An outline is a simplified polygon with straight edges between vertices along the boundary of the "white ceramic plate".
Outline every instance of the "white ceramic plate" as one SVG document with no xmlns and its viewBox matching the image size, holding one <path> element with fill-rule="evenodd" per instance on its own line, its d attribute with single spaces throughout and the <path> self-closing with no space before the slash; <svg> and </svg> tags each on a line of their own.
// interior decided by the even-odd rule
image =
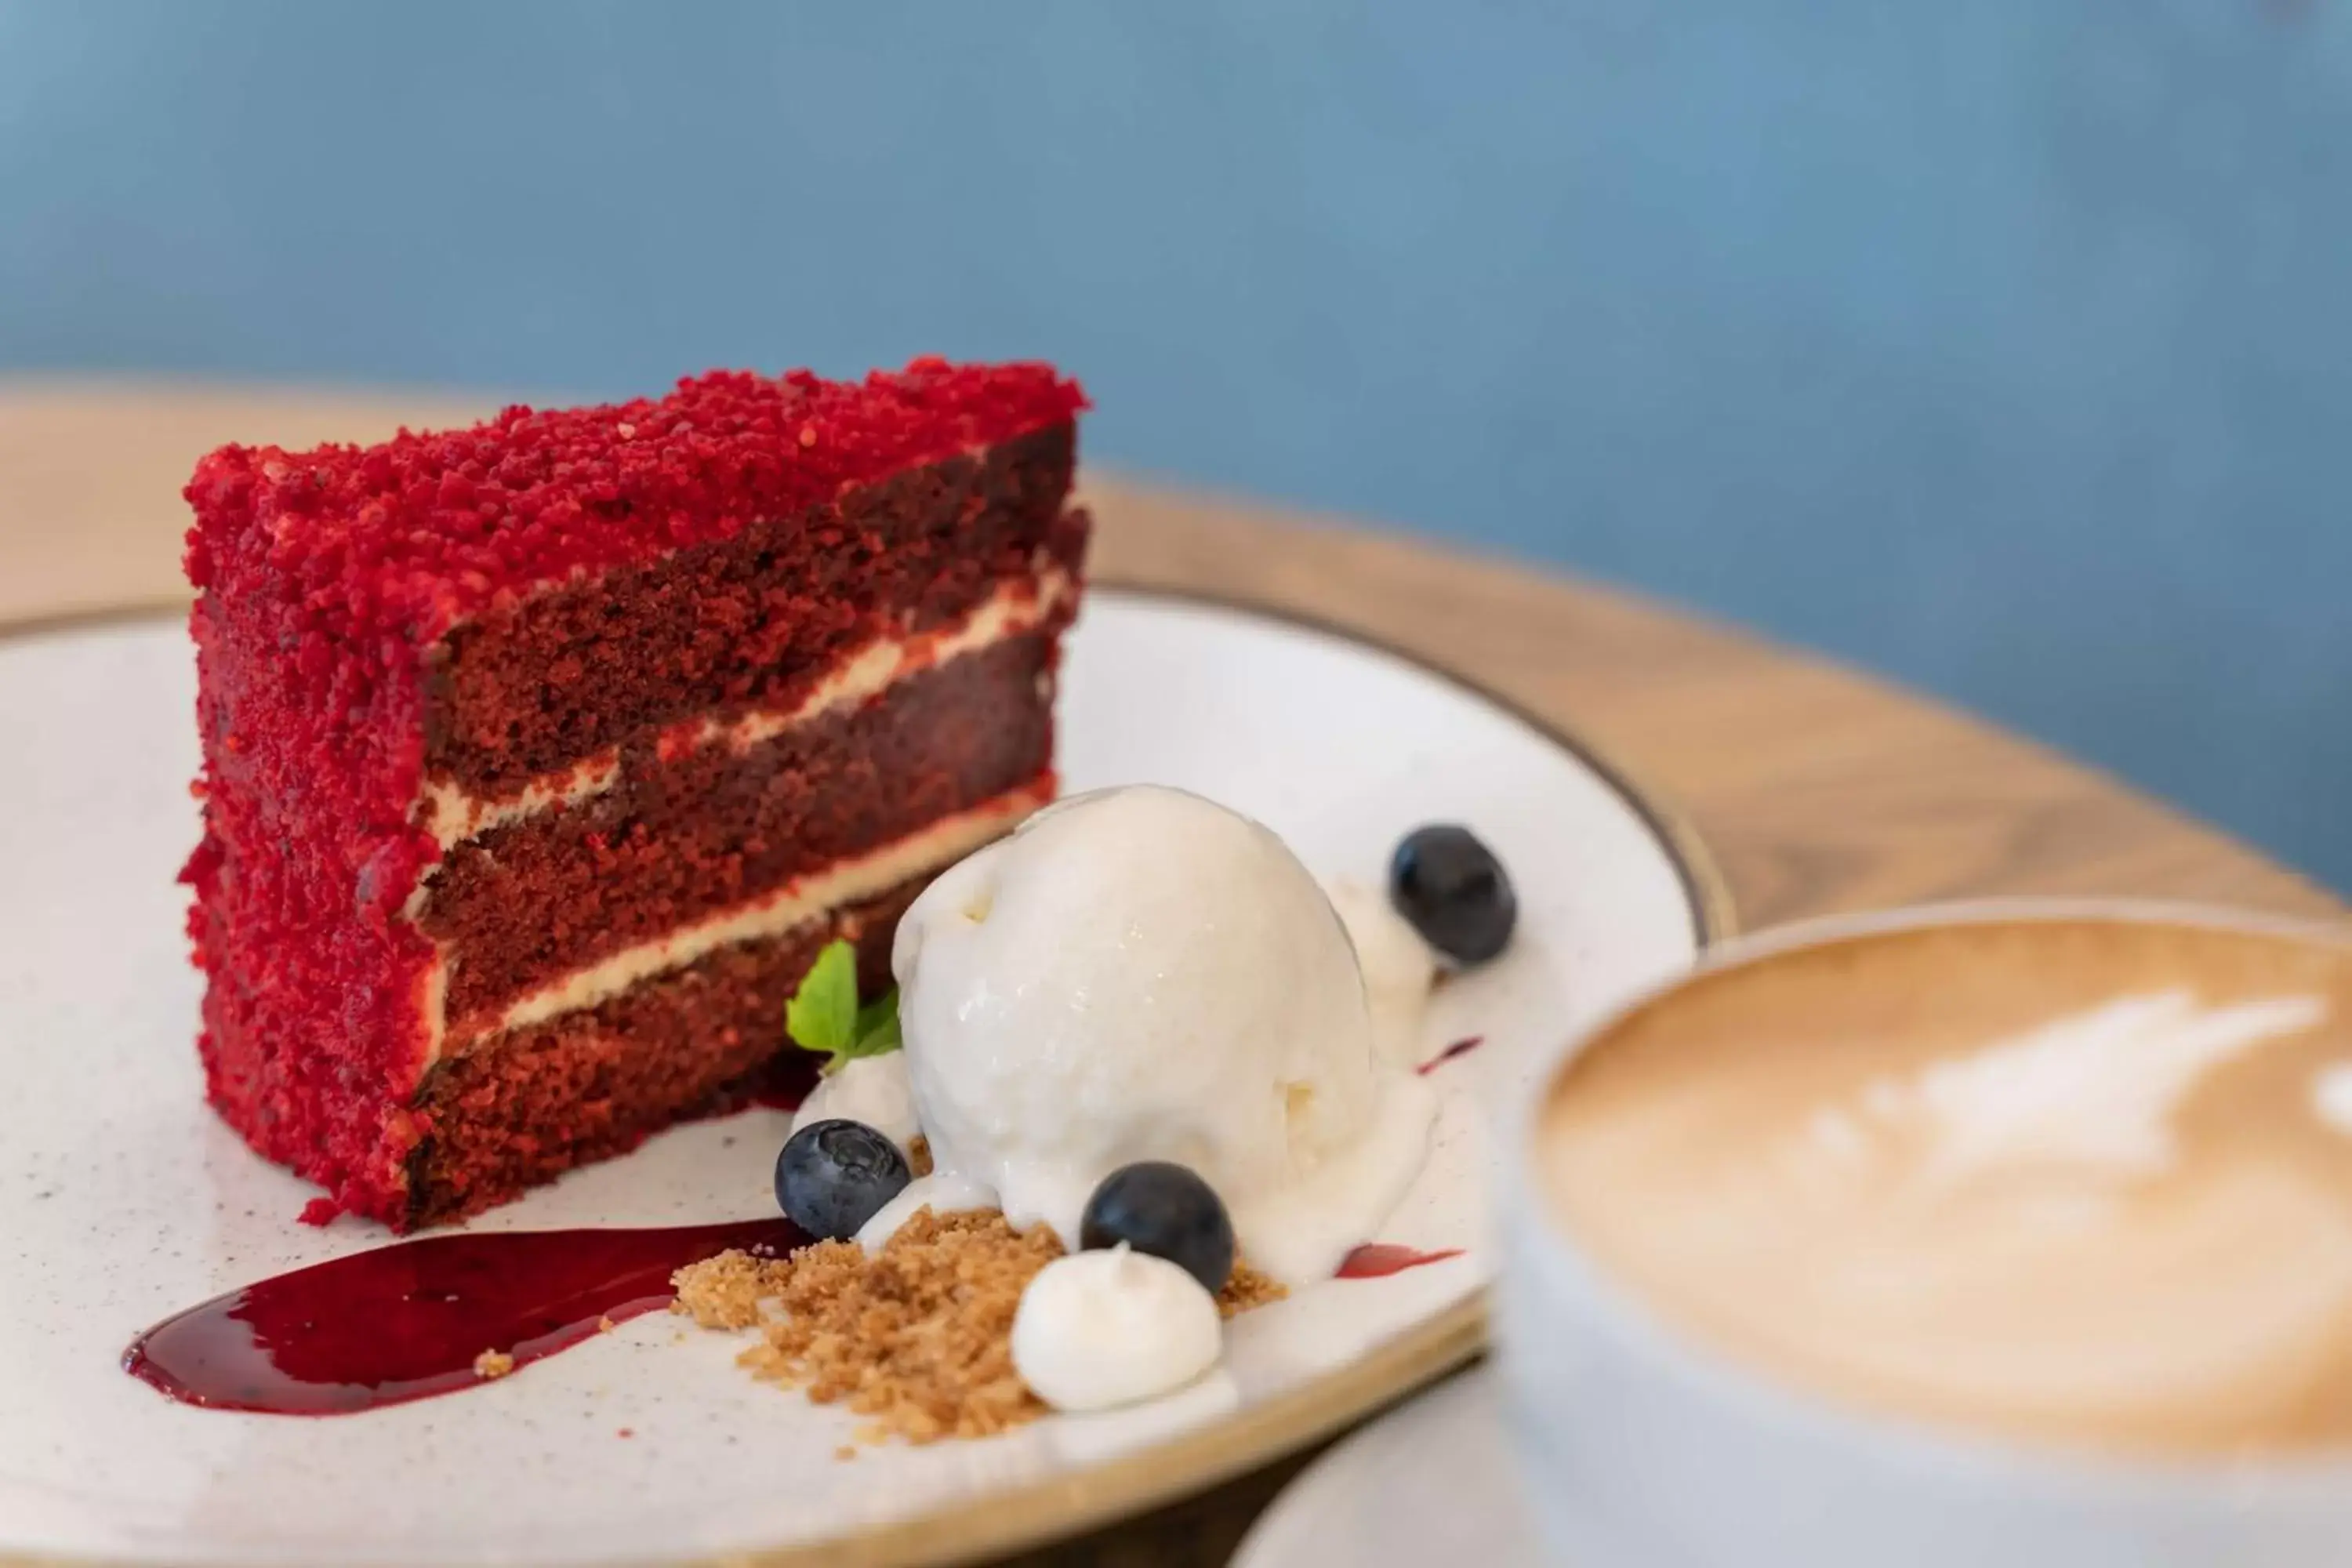
<svg viewBox="0 0 2352 1568">
<path fill-rule="evenodd" d="M 1220 1374 L 1160 1404 L 1102 1417 L 1049 1419 L 1002 1438 L 832 1458 L 855 1419 L 751 1381 L 731 1363 L 736 1343 L 656 1314 L 478 1390 L 348 1417 L 310 1419 L 210 1412 L 171 1404 L 117 1368 L 133 1332 L 218 1290 L 385 1240 L 362 1221 L 312 1230 L 294 1222 L 310 1189 L 254 1156 L 204 1108 L 193 1045 L 198 1000 L 173 875 L 195 836 L 192 658 L 176 618 L 52 630 L 0 641 L 0 1047 L 14 1087 L 0 1118 L 0 1559 L 50 1553 L 201 1563 L 577 1562 L 754 1555 L 779 1562 L 910 1563 L 1007 1547 L 1073 1530 L 1194 1489 L 1330 1431 L 1472 1352 L 1488 1277 L 1486 1101 L 1517 1089 L 1540 1048 L 1593 1012 L 1692 959 L 1716 884 L 1690 845 L 1570 744 L 1438 675 L 1339 637 L 1228 609 L 1103 591 L 1094 596 L 1067 651 L 1063 758 L 1068 788 L 1150 780 L 1189 786 L 1267 821 L 1321 874 L 1376 879 L 1398 835 L 1431 818 L 1469 822 L 1500 851 L 1521 890 L 1520 936 L 1504 960 L 1441 991 L 1428 1023 L 1428 1049 L 1475 1033 L 1487 1043 L 1437 1073 L 1446 1099 L 1431 1165 L 1379 1239 L 1466 1254 L 1383 1279 L 1327 1282 L 1236 1322 Z M 677 1130 L 474 1222 L 483 1228 L 681 1223 L 759 1215 L 785 1118 L 761 1110 Z"/>
<path fill-rule="evenodd" d="M 1276 1499 L 1244 1540 L 1230 1568 L 1425 1568 L 1432 1563 L 1479 1568 L 1538 1568 L 1548 1561 L 1509 1447 L 1493 1371 L 1483 1364 L 1441 1385 L 1347 1439 L 1316 1462 Z"/>
</svg>

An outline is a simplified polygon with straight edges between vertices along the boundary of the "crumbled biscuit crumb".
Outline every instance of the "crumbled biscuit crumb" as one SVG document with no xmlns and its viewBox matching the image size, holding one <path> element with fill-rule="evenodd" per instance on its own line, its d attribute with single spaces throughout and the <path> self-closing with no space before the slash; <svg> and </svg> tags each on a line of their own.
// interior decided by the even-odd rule
<svg viewBox="0 0 2352 1568">
<path fill-rule="evenodd" d="M 617 1326 L 614 1321 L 608 1316 L 600 1316 L 596 1325 L 597 1331 L 601 1333 L 611 1333 Z"/>
<path fill-rule="evenodd" d="M 473 1370 L 478 1376 L 484 1379 L 496 1379 L 505 1376 L 514 1369 L 515 1362 L 510 1353 L 490 1348 L 479 1353 L 473 1362 Z"/>
<path fill-rule="evenodd" d="M 1023 1236 L 993 1212 L 938 1215 L 923 1209 L 871 1258 L 853 1242 L 821 1242 L 783 1261 L 776 1293 L 782 1313 L 740 1359 L 759 1377 L 802 1389 L 819 1404 L 843 1403 L 887 1435 L 916 1443 L 997 1433 L 1034 1418 L 1046 1409 L 1014 1371 L 1010 1343 L 1013 1321 L 1024 1286 L 1063 1249 L 1050 1229 L 1040 1226 Z"/>
<path fill-rule="evenodd" d="M 934 1163 L 927 1138 L 918 1133 L 908 1146 L 907 1153 L 910 1174 L 915 1178 L 929 1176 L 934 1173 Z"/>
<path fill-rule="evenodd" d="M 1289 1291 L 1281 1282 L 1257 1270 L 1244 1260 L 1236 1259 L 1231 1274 L 1216 1299 L 1221 1317 L 1230 1319 L 1248 1310 L 1286 1299 Z"/>
<path fill-rule="evenodd" d="M 803 1390 L 816 1404 L 841 1404 L 867 1419 L 852 1434 L 856 1443 L 988 1436 L 1033 1420 L 1048 1409 L 1023 1383 L 1013 1364 L 1010 1332 L 1022 1293 L 1031 1278 L 1064 1251 L 1050 1227 L 1017 1232 L 996 1212 L 938 1214 L 919 1210 L 871 1258 L 853 1241 L 824 1241 L 781 1258 L 730 1251 L 677 1271 L 673 1310 L 711 1329 L 759 1329 L 761 1337 L 737 1359 L 758 1378 Z M 1285 1297 L 1284 1286 L 1242 1262 L 1217 1298 L 1221 1315 L 1230 1317 Z"/>
<path fill-rule="evenodd" d="M 761 1321 L 760 1300 L 777 1295 L 792 1267 L 791 1259 L 761 1257 L 739 1249 L 731 1249 L 676 1271 L 672 1281 L 677 1291 L 670 1310 L 691 1317 L 701 1328 L 734 1330 L 754 1327 Z"/>
<path fill-rule="evenodd" d="M 833 1457 L 837 1461 L 847 1461 L 856 1459 L 858 1456 L 859 1450 L 855 1445 L 843 1445 L 835 1448 Z"/>
</svg>

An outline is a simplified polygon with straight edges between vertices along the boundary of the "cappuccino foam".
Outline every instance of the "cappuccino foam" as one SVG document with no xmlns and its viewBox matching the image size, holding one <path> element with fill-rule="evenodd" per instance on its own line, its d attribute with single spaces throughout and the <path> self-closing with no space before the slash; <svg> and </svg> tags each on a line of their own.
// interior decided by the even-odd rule
<svg viewBox="0 0 2352 1568">
<path fill-rule="evenodd" d="M 1743 1363 L 1848 1402 L 1979 1428 L 2121 1449 L 2202 1452 L 2352 1445 L 2352 949 L 2273 935 L 2147 922 L 2042 920 L 1891 931 L 1782 952 L 1700 977 L 1617 1023 L 1562 1072 L 1542 1116 L 1538 1158 L 1554 1215 L 1591 1259 L 1670 1323 Z"/>
</svg>

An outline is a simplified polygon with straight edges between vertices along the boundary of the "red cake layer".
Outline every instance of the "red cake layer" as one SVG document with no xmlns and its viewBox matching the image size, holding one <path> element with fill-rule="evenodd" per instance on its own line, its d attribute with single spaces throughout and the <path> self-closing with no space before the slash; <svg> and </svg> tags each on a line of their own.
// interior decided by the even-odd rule
<svg viewBox="0 0 2352 1568">
<path fill-rule="evenodd" d="M 839 937 L 857 943 L 862 993 L 874 995 L 888 985 L 888 951 L 898 916 L 929 879 L 924 876 L 776 939 L 722 949 L 687 969 L 659 977 L 604 1004 L 502 1037 L 490 1048 L 449 1059 L 425 1076 L 416 1107 L 430 1131 L 407 1157 L 408 1225 L 462 1218 L 585 1162 L 624 1152 L 678 1118 L 729 1106 L 736 1086 L 762 1068 L 780 1050 L 783 1007 L 822 946 Z"/>
<path fill-rule="evenodd" d="M 446 1005 L 455 1033 L 526 993 L 609 954 L 749 902 L 816 869 L 884 848 L 930 823 L 1039 780 L 1050 768 L 1051 710 L 1041 699 L 1059 626 L 1007 640 L 898 682 L 869 703 L 831 710 L 741 751 L 720 742 L 665 761 L 650 741 L 625 749 L 617 784 L 570 807 L 540 813 L 455 846 L 434 878 L 417 923 L 455 957 Z"/>
<path fill-rule="evenodd" d="M 427 695 L 425 773 L 482 796 L 510 793 L 541 775 L 690 714 L 791 708 L 814 681 L 886 623 L 895 636 L 929 632 L 964 616 L 1005 582 L 1025 582 L 1050 564 L 1075 574 L 1085 541 L 1082 519 L 1063 512 L 1075 459 L 1071 428 L 1065 425 L 1005 442 L 976 457 L 960 455 L 846 491 L 837 500 L 640 565 L 615 569 L 589 584 L 547 592 L 453 629 L 436 658 Z"/>
<path fill-rule="evenodd" d="M 548 414 L 514 409 L 475 429 L 302 454 L 231 447 L 205 458 L 186 493 L 196 511 L 186 565 L 201 594 L 190 620 L 198 652 L 205 832 L 183 877 L 196 891 L 190 929 L 208 979 L 202 1044 L 213 1103 L 257 1148 L 327 1186 L 339 1205 L 402 1224 L 416 1210 L 406 1184 L 411 1153 L 431 1124 L 415 1101 L 431 1040 L 433 944 L 404 913 L 442 848 L 417 821 L 436 679 L 448 673 L 470 626 L 530 627 L 534 592 L 572 595 L 583 611 L 603 582 L 692 573 L 737 539 L 756 538 L 782 597 L 760 617 L 700 616 L 703 600 L 673 595 L 657 645 L 704 679 L 719 668 L 777 668 L 791 650 L 899 634 L 907 596 L 920 607 L 1011 563 L 996 543 L 968 563 L 933 521 L 879 516 L 863 488 L 980 449 L 1043 436 L 1012 468 L 1054 492 L 1047 507 L 1009 480 L 993 512 L 984 482 L 961 519 L 1014 518 L 1075 562 L 1085 521 L 1060 510 L 1067 426 L 1081 395 L 1043 365 L 959 366 L 927 361 L 854 384 L 724 374 L 689 381 L 661 401 Z M 602 694 L 551 655 L 536 688 L 514 666 L 494 701 L 517 715 L 588 710 Z M 902 603 L 884 607 L 857 584 L 897 580 Z M 614 600 L 609 631 L 633 636 L 633 616 Z M 840 520 L 861 508 L 870 525 L 851 543 Z M 867 617 L 845 630 L 838 607 L 845 599 Z"/>
</svg>

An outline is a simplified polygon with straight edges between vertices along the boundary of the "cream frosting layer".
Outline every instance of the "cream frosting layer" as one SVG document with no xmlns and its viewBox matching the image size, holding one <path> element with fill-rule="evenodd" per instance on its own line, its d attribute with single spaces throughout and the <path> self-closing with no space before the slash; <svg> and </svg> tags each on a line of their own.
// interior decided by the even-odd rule
<svg viewBox="0 0 2352 1568">
<path fill-rule="evenodd" d="M 561 805 L 567 805 L 609 791 L 620 778 L 618 751 L 609 751 L 566 770 L 535 780 L 517 795 L 491 799 L 470 795 L 460 786 L 446 781 L 430 781 L 425 785 L 418 819 L 431 831 L 444 852 L 470 838 Z"/>
<path fill-rule="evenodd" d="M 663 731 L 656 743 L 658 753 L 667 759 L 720 743 L 743 751 L 835 709 L 862 703 L 911 675 L 1033 631 L 1076 595 L 1077 584 L 1067 572 L 1049 567 L 1034 577 L 1005 583 L 959 621 L 921 635 L 878 637 L 842 657 L 801 701 L 789 710 L 751 712 L 725 723 L 709 718 L 687 721 Z M 427 781 L 415 815 L 445 852 L 471 837 L 606 792 L 620 780 L 619 753 L 610 751 L 533 780 L 514 794 L 492 797 L 474 795 L 451 780 Z"/>
<path fill-rule="evenodd" d="M 864 856 L 840 860 L 758 899 L 620 951 L 516 999 L 491 1024 L 450 1040 L 441 1002 L 449 952 L 439 952 L 426 979 L 429 1039 L 426 1065 L 446 1054 L 472 1049 L 486 1040 L 612 999 L 647 979 L 685 967 L 725 946 L 778 936 L 835 908 L 876 896 L 915 875 L 954 862 L 1003 834 L 1051 799 L 1050 784 L 1013 791 L 962 813 L 939 819 L 919 832 Z"/>
</svg>

